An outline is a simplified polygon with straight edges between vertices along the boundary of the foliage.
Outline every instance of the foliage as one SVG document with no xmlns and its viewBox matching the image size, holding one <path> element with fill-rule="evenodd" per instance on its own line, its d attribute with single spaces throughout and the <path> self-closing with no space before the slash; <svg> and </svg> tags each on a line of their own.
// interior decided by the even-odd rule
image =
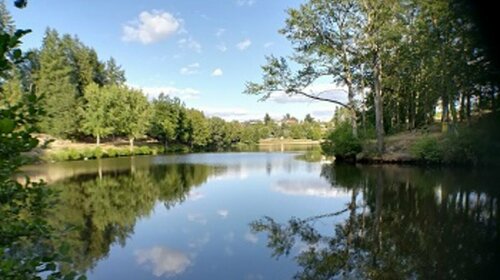
<svg viewBox="0 0 500 280">
<path fill-rule="evenodd" d="M 60 270 L 58 265 L 63 264 L 67 246 L 63 242 L 56 246 L 49 246 L 48 241 L 59 240 L 62 235 L 54 235 L 52 227 L 47 223 L 46 218 L 56 198 L 55 194 L 47 188 L 43 182 L 31 182 L 28 178 L 18 180 L 14 177 L 19 175 L 19 167 L 27 162 L 27 158 L 21 154 L 31 151 L 39 142 L 30 135 L 37 130 L 36 124 L 44 113 L 40 106 L 41 98 L 32 92 L 25 92 L 19 91 L 15 102 L 3 102 L 0 106 L 0 216 L 2 220 L 0 227 L 0 279 L 40 279 L 39 274 L 43 273 L 48 279 L 72 279 L 79 275 L 73 272 L 64 273 Z M 3 24 L 0 31 L 0 84 L 5 91 L 4 79 L 13 75 L 17 75 L 15 68 L 25 58 L 19 48 L 22 36 L 30 31 L 20 30 L 9 32 Z M 0 10 L 1 19 L 6 17 L 6 10 Z M 25 6 L 25 1 L 16 1 L 16 5 Z"/>
<path fill-rule="evenodd" d="M 447 127 L 472 121 L 474 114 L 498 110 L 500 104 L 498 100 L 500 85 L 497 78 L 498 72 L 484 39 L 480 38 L 478 26 L 472 15 L 473 4 L 468 1 L 438 1 L 432 2 L 416 0 L 406 1 L 394 0 L 388 1 L 364 0 L 308 0 L 296 8 L 289 9 L 284 28 L 279 31 L 291 42 L 295 51 L 291 57 L 268 56 L 266 64 L 262 66 L 262 83 L 248 82 L 244 93 L 259 95 L 265 100 L 275 93 L 284 93 L 290 95 L 301 95 L 312 99 L 334 103 L 344 108 L 346 120 L 350 121 L 354 135 L 359 126 L 375 128 L 378 154 L 384 152 L 384 134 L 430 126 L 439 115 L 443 132 Z M 309 90 L 317 78 L 327 76 L 336 84 L 347 88 L 348 103 L 344 103 L 326 98 L 322 93 Z M 441 112 L 437 113 L 438 105 Z"/>
<path fill-rule="evenodd" d="M 326 138 L 325 142 L 321 144 L 324 153 L 328 155 L 334 155 L 337 160 L 348 159 L 346 160 L 351 160 L 355 157 L 357 153 L 361 152 L 362 148 L 361 142 L 359 138 L 355 137 L 350 126 L 348 122 L 343 122 L 336 127 Z"/>
<path fill-rule="evenodd" d="M 416 141 L 410 149 L 413 156 L 422 161 L 432 163 L 440 163 L 443 159 L 441 146 L 437 138 L 431 137 L 425 137 Z"/>
</svg>

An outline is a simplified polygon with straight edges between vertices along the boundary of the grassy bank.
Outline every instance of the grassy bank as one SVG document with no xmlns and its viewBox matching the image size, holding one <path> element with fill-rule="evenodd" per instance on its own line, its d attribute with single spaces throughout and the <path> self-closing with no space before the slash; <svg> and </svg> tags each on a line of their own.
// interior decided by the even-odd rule
<svg viewBox="0 0 500 280">
<path fill-rule="evenodd" d="M 363 143 L 362 148 L 362 152 L 356 155 L 356 161 L 366 163 L 399 163 L 455 165 L 494 165 L 499 164 L 500 158 L 500 113 L 491 113 L 477 118 L 470 123 L 463 123 L 450 127 L 447 132 L 441 132 L 438 124 L 434 126 L 410 132 L 406 132 L 400 133 L 386 137 L 385 142 L 385 151 L 382 155 L 378 155 L 376 151 L 376 144 L 375 140 L 368 140 Z"/>
<path fill-rule="evenodd" d="M 33 158 L 36 158 L 44 162 L 52 162 L 78 160 L 86 160 L 100 158 L 110 158 L 137 155 L 148 155 L 167 154 L 197 152 L 207 152 L 205 151 L 195 151 L 186 145 L 178 144 L 173 144 L 166 147 L 160 143 L 150 140 L 142 141 L 138 141 L 131 151 L 127 139 L 119 139 L 102 143 L 97 147 L 95 143 L 89 142 L 77 142 L 58 139 L 45 134 L 38 134 L 36 136 L 40 143 L 39 147 L 30 153 Z M 224 150 L 225 151 L 273 151 L 306 150 L 312 147 L 319 147 L 319 141 L 314 141 L 306 139 L 265 139 L 256 144 L 252 144 L 238 143 Z"/>
</svg>

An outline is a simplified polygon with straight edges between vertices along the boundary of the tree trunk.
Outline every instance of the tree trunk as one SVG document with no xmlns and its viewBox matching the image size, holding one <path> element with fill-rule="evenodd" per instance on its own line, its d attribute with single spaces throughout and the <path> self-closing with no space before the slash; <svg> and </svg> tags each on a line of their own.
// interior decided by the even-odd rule
<svg viewBox="0 0 500 280">
<path fill-rule="evenodd" d="M 354 91 L 351 83 L 348 86 L 348 102 L 350 107 L 349 112 L 350 110 L 350 118 L 352 129 L 353 136 L 357 138 L 358 137 L 357 124 L 357 120 L 356 111 L 354 107 Z"/>
<path fill-rule="evenodd" d="M 383 109 L 382 90 L 381 86 L 382 80 L 382 67 L 378 50 L 374 53 L 374 63 L 373 67 L 374 77 L 374 101 L 376 124 L 377 150 L 378 153 L 381 154 L 384 152 L 384 136 L 383 113 Z"/>
<path fill-rule="evenodd" d="M 129 140 L 129 148 L 131 152 L 133 152 L 134 146 L 134 137 L 130 137 Z"/>
<path fill-rule="evenodd" d="M 96 146 L 100 146 L 100 135 L 99 132 L 96 136 Z"/>
<path fill-rule="evenodd" d="M 361 108 L 363 132 L 366 134 L 366 122 L 365 103 L 365 85 L 363 76 L 362 76 L 361 81 L 361 96 L 362 100 L 361 104 L 362 108 Z M 364 75 L 364 66 L 362 63 L 361 67 L 361 71 L 362 75 Z"/>
</svg>

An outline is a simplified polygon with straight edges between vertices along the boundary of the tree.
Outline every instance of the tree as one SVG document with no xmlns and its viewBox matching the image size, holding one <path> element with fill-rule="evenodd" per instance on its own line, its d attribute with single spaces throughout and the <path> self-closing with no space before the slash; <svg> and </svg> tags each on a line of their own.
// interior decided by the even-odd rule
<svg viewBox="0 0 500 280">
<path fill-rule="evenodd" d="M 202 112 L 194 109 L 188 109 L 187 112 L 187 118 L 189 122 L 189 144 L 192 148 L 194 147 L 199 148 L 203 148 L 207 146 L 210 134 L 208 121 Z"/>
<path fill-rule="evenodd" d="M 82 128 L 83 132 L 90 134 L 96 138 L 96 145 L 99 146 L 101 137 L 104 137 L 110 134 L 113 130 L 112 124 L 110 122 L 111 117 L 109 113 L 111 110 L 110 106 L 113 92 L 117 92 L 120 90 L 113 86 L 106 86 L 101 88 L 96 83 L 92 83 L 87 85 L 84 92 L 84 99 L 85 103 L 81 111 L 82 117 Z"/>
<path fill-rule="evenodd" d="M 71 78 L 72 69 L 66 56 L 57 32 L 51 29 L 47 29 L 45 35 L 42 49 L 40 53 L 40 69 L 37 75 L 36 87 L 38 96 L 43 96 L 44 103 L 43 106 L 47 114 L 42 120 L 41 125 L 42 131 L 51 134 L 55 136 L 68 137 L 75 134 L 78 126 L 78 114 L 74 114 L 78 109 L 77 90 L 76 85 L 72 83 Z"/>
<path fill-rule="evenodd" d="M 113 96 L 111 100 L 112 107 L 111 114 L 113 117 L 113 124 L 118 133 L 122 133 L 127 136 L 129 140 L 130 149 L 132 152 L 134 145 L 134 140 L 139 137 L 143 136 L 148 129 L 150 117 L 150 108 L 146 97 L 141 91 L 123 86 L 114 86 Z"/>
<path fill-rule="evenodd" d="M 184 110 L 182 102 L 177 98 L 172 99 L 165 94 L 161 93 L 158 98 L 154 99 L 151 106 L 152 108 L 151 124 L 149 129 L 148 134 L 160 141 L 167 147 L 169 143 L 175 142 L 179 140 L 178 138 L 180 111 Z"/>
<path fill-rule="evenodd" d="M 294 75 L 285 59 L 281 58 L 268 57 L 268 64 L 262 67 L 264 74 L 263 84 L 247 83 L 246 93 L 259 94 L 266 92 L 265 99 L 274 91 L 283 91 L 288 94 L 299 94 L 317 100 L 330 102 L 349 109 L 352 115 L 351 120 L 353 132 L 357 136 L 356 105 L 354 99 L 355 94 L 354 73 L 358 66 L 356 62 L 359 56 L 358 47 L 360 14 L 354 1 L 339 0 L 331 1 L 312 0 L 296 9 L 289 9 L 285 28 L 279 31 L 291 41 L 295 48 L 295 54 L 292 61 L 298 64 L 299 69 Z M 311 92 L 306 92 L 306 88 L 321 76 L 329 76 L 335 83 L 347 85 L 348 91 L 348 104 L 336 100 L 320 97 L 320 93 L 315 95 Z"/>
<path fill-rule="evenodd" d="M 122 67 L 118 65 L 113 57 L 112 57 L 105 63 L 104 76 L 104 80 L 106 84 L 122 85 L 126 82 L 125 73 L 121 68 Z"/>
<path fill-rule="evenodd" d="M 10 13 L 7 9 L 4 0 L 0 0 L 0 30 L 10 35 L 13 35 L 16 30 L 16 28 L 14 22 Z"/>
</svg>

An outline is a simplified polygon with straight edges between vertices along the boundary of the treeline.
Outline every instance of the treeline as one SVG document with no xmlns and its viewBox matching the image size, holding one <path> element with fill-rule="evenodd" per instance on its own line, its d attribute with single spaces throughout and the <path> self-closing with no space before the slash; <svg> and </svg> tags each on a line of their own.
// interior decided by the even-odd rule
<svg viewBox="0 0 500 280">
<path fill-rule="evenodd" d="M 255 144 L 261 139 L 272 137 L 320 139 L 322 135 L 320 124 L 308 115 L 302 123 L 288 114 L 278 124 L 267 115 L 263 120 L 242 123 L 235 121 L 229 122 L 217 117 L 207 117 L 202 111 L 187 108 L 180 99 L 161 94 L 153 100 L 149 100 L 142 91 L 126 85 L 125 72 L 113 58 L 103 62 L 94 49 L 81 42 L 76 36 L 60 35 L 56 30 L 47 28 L 41 48 L 30 50 L 23 61 L 16 65 L 1 84 L 1 97 L 0 106 L 5 108 L 20 104 L 27 93 L 32 93 L 41 98 L 40 108 L 45 112 L 39 120 L 39 131 L 59 138 L 83 140 L 91 136 L 100 144 L 102 139 L 108 137 L 127 137 L 132 150 L 135 139 L 143 137 L 153 138 L 165 145 L 185 145 L 191 150 L 223 150 L 238 144 L 250 145 Z M 14 32 L 15 28 L 6 9 L 1 9 L 2 25 L 7 32 Z"/>
<path fill-rule="evenodd" d="M 246 93 L 259 94 L 265 98 L 276 92 L 284 92 L 291 95 L 295 94 L 333 103 L 346 109 L 351 114 L 347 121 L 351 124 L 354 137 L 366 128 L 375 128 L 378 153 L 384 153 L 384 135 L 401 131 L 425 127 L 439 120 L 444 132 L 460 123 L 469 123 L 474 114 L 499 110 L 499 72 L 486 43 L 473 19 L 471 1 L 392 0 L 388 1 L 370 0 L 310 0 L 296 8 L 289 9 L 284 28 L 280 31 L 293 45 L 295 52 L 290 58 L 270 56 L 266 65 L 262 66 L 263 79 L 261 83 L 248 82 Z M 348 101 L 344 102 L 321 95 L 313 95 L 306 89 L 319 78 L 326 76 L 347 88 Z"/>
</svg>

